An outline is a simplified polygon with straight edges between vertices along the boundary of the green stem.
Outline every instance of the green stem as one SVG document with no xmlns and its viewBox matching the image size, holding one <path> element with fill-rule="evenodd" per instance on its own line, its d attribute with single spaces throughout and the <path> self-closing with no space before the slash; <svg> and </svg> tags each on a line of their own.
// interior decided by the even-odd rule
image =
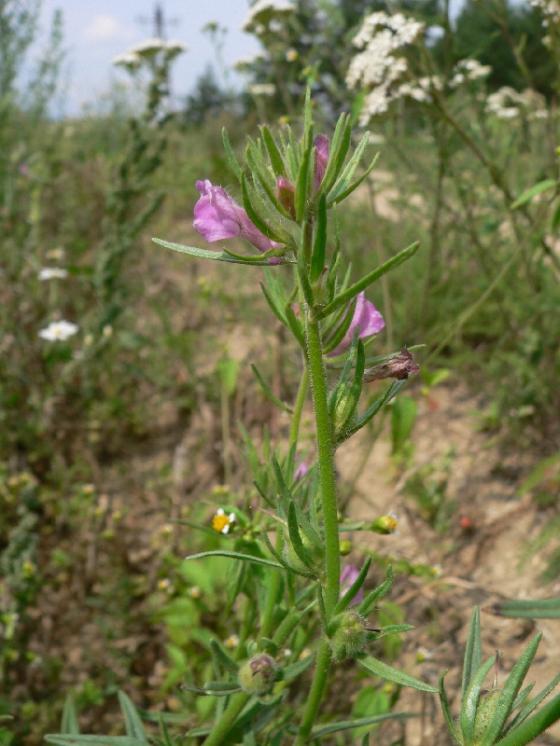
<svg viewBox="0 0 560 746">
<path fill-rule="evenodd" d="M 326 581 L 324 593 L 327 620 L 333 613 L 338 600 L 340 588 L 340 560 L 334 453 L 333 431 L 328 407 L 327 386 L 319 324 L 312 309 L 308 309 L 305 317 L 307 349 L 307 362 L 312 391 L 315 417 L 320 490 L 325 534 L 325 571 Z M 323 640 L 319 648 L 313 680 L 295 744 L 301 746 L 308 744 L 311 731 L 316 718 L 326 687 L 331 658 L 330 648 L 327 640 Z"/>
<path fill-rule="evenodd" d="M 308 390 L 308 379 L 307 370 L 304 370 L 301 376 L 297 393 L 294 405 L 292 418 L 290 428 L 289 444 L 290 448 L 297 445 L 298 440 L 302 414 L 306 399 Z"/>
<path fill-rule="evenodd" d="M 305 709 L 303 717 L 294 746 L 306 746 L 309 744 L 311 731 L 316 719 L 317 713 L 326 688 L 331 659 L 330 647 L 328 641 L 324 640 L 321 644 L 318 652 L 314 677 Z"/>
<path fill-rule="evenodd" d="M 223 744 L 224 740 L 233 726 L 240 713 L 250 698 L 250 695 L 243 692 L 233 694 L 219 721 L 214 726 L 211 732 L 203 743 L 203 746 L 219 746 Z"/>
<path fill-rule="evenodd" d="M 328 618 L 338 602 L 340 583 L 339 579 L 340 573 L 339 539 L 335 471 L 333 430 L 328 408 L 326 375 L 324 366 L 319 324 L 312 311 L 308 310 L 306 314 L 306 333 L 309 376 L 312 390 L 315 418 L 320 492 L 322 505 L 325 535 L 325 574 L 326 578 L 325 597 L 325 608 Z"/>
</svg>

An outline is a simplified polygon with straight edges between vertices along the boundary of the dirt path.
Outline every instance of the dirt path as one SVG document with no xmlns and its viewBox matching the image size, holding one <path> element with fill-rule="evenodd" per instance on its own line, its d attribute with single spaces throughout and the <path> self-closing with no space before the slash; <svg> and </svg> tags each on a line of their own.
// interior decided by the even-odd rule
<svg viewBox="0 0 560 746">
<path fill-rule="evenodd" d="M 438 673 L 449 668 L 447 680 L 450 691 L 457 692 L 462 651 L 472 605 L 479 604 L 483 609 L 501 597 L 516 598 L 541 597 L 560 592 L 560 585 L 543 589 L 538 578 L 544 567 L 543 557 L 537 555 L 521 564 L 520 557 L 528 542 L 537 536 L 545 521 L 528 498 L 518 496 L 518 486 L 535 462 L 535 455 L 524 453 L 504 456 L 493 441 L 478 428 L 481 402 L 461 385 L 438 387 L 428 398 L 422 398 L 414 436 L 414 467 L 401 475 L 392 464 L 388 437 L 383 437 L 373 446 L 349 504 L 350 519 L 370 519 L 393 510 L 399 517 L 398 533 L 391 536 L 359 534 L 355 544 L 414 564 L 423 563 L 441 568 L 439 577 L 430 582 L 413 578 L 403 587 L 397 586 L 395 600 L 406 607 L 406 621 L 416 625 L 416 629 L 405 637 L 404 668 L 437 684 Z M 449 527 L 438 533 L 421 518 L 415 501 L 406 495 L 405 484 L 415 469 L 436 464 L 434 479 L 438 476 L 437 465 L 451 461 L 446 491 L 447 500 L 456 504 Z M 534 632 L 533 622 L 499 618 L 485 612 L 482 619 L 484 649 L 489 656 L 496 649 L 500 651 L 501 669 L 498 681 L 503 681 L 511 666 Z M 560 658 L 560 622 L 543 620 L 535 626 L 543 632 L 543 641 L 527 681 L 535 681 L 537 691 L 558 673 Z M 418 722 L 410 723 L 407 744 L 439 744 L 443 726 L 438 713 L 430 713 L 419 730 Z M 346 444 L 339 454 L 338 466 L 343 478 L 350 479 L 368 447 L 366 437 Z M 560 744 L 560 727 L 556 726 L 539 743 Z M 416 658 L 419 647 L 428 650 L 429 659 L 419 665 Z M 414 696 L 407 695 L 411 706 L 419 705 Z"/>
</svg>

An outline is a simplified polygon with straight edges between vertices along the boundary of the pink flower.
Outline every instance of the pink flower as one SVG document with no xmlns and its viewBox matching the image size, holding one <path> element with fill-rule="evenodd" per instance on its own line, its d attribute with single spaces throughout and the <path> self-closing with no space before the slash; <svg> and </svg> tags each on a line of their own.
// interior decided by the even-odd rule
<svg viewBox="0 0 560 746">
<path fill-rule="evenodd" d="M 276 184 L 277 188 L 278 199 L 282 205 L 291 216 L 295 219 L 295 207 L 294 203 L 295 193 L 295 187 L 289 180 L 284 177 L 279 177 Z"/>
<path fill-rule="evenodd" d="M 314 184 L 316 191 L 320 186 L 326 170 L 329 156 L 329 138 L 325 135 L 318 135 L 315 139 L 314 143 L 315 147 L 315 165 Z"/>
<path fill-rule="evenodd" d="M 345 565 L 340 575 L 340 584 L 342 593 L 347 592 L 356 580 L 359 574 L 359 569 L 352 563 Z M 364 597 L 364 591 L 362 587 L 352 601 L 350 605 L 354 605 L 360 603 Z"/>
<path fill-rule="evenodd" d="M 201 195 L 195 206 L 193 228 L 209 242 L 214 242 L 239 236 L 246 239 L 262 252 L 280 246 L 263 234 L 251 221 L 246 212 L 222 187 L 213 185 L 208 179 L 196 181 L 196 187 Z"/>
<path fill-rule="evenodd" d="M 309 469 L 309 465 L 306 461 L 302 461 L 295 470 L 294 477 L 296 481 L 301 479 L 308 473 Z"/>
<path fill-rule="evenodd" d="M 341 354 L 351 345 L 354 335 L 357 330 L 359 339 L 365 339 L 380 332 L 384 328 L 385 324 L 384 320 L 381 314 L 372 303 L 365 298 L 365 293 L 362 291 L 357 297 L 353 318 L 341 342 L 328 354 L 332 356 Z"/>
</svg>

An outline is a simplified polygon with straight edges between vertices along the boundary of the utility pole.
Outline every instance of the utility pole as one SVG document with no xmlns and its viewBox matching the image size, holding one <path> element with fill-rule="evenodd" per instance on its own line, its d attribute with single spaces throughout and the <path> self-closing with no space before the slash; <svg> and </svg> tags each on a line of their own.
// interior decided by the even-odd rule
<svg viewBox="0 0 560 746">
<path fill-rule="evenodd" d="M 152 30 L 152 36 L 157 39 L 166 40 L 167 36 L 167 31 L 169 27 L 174 27 L 180 24 L 180 18 L 170 18 L 166 17 L 164 7 L 162 2 L 154 1 L 153 11 L 151 17 L 143 16 L 138 17 L 137 22 L 142 26 L 151 26 Z M 165 83 L 169 102 L 173 101 L 172 100 L 171 83 L 168 77 Z"/>
</svg>

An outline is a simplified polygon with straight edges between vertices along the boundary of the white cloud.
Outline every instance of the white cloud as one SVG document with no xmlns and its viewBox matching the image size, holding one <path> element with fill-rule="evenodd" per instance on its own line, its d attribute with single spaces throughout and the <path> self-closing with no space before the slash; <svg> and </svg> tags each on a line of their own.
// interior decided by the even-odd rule
<svg viewBox="0 0 560 746">
<path fill-rule="evenodd" d="M 123 37 L 127 35 L 125 30 L 117 18 L 111 15 L 105 14 L 99 14 L 94 17 L 84 31 L 84 35 L 88 40 L 96 42 L 103 41 L 108 41 Z"/>
</svg>

